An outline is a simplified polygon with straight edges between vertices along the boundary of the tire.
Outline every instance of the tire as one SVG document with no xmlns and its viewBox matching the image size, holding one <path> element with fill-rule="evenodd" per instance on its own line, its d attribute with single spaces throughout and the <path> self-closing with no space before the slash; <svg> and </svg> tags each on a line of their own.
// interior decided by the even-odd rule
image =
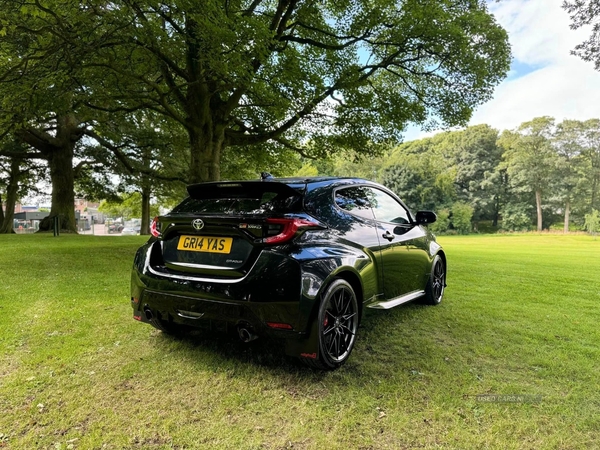
<svg viewBox="0 0 600 450">
<path fill-rule="evenodd" d="M 335 370 L 348 360 L 354 346 L 358 330 L 359 318 L 359 307 L 356 295 L 351 285 L 343 279 L 335 279 L 328 287 L 322 295 L 318 315 L 318 335 L 319 359 L 302 359 L 307 365 L 324 370 Z"/>
<path fill-rule="evenodd" d="M 436 255 L 433 261 L 430 276 L 426 286 L 424 299 L 423 303 L 429 305 L 437 305 L 442 302 L 445 286 L 446 288 L 446 267 L 443 259 L 438 255 Z"/>
</svg>

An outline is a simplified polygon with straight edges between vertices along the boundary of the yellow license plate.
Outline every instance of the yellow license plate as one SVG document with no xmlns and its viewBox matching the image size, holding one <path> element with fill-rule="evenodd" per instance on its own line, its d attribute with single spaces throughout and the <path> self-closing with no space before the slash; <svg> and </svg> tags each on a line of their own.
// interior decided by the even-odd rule
<svg viewBox="0 0 600 450">
<path fill-rule="evenodd" d="M 233 239 L 231 238 L 201 236 L 184 236 L 180 236 L 177 248 L 179 250 L 202 252 L 217 253 L 230 254 Z"/>
</svg>

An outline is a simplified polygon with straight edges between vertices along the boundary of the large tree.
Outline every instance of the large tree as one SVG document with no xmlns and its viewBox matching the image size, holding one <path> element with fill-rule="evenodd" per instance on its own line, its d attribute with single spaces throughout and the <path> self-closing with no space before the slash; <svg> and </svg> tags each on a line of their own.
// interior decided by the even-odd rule
<svg viewBox="0 0 600 450">
<path fill-rule="evenodd" d="M 455 184 L 458 199 L 471 205 L 475 212 L 473 220 L 491 219 L 495 227 L 498 223 L 500 210 L 505 200 L 505 194 L 506 186 L 504 173 L 499 167 L 502 157 L 503 150 L 497 145 L 498 131 L 487 125 L 479 125 L 470 127 L 462 131 L 449 134 L 442 144 L 450 149 L 446 153 L 456 170 Z"/>
<path fill-rule="evenodd" d="M 556 154 L 552 146 L 552 140 L 555 126 L 553 118 L 544 116 L 536 118 L 522 124 L 514 131 L 504 131 L 497 142 L 505 149 L 503 157 L 511 186 L 517 191 L 534 193 L 537 218 L 537 230 L 541 231 L 543 226 L 542 211 L 544 195 L 549 193 L 556 171 Z"/>
<path fill-rule="evenodd" d="M 443 133 L 433 137 L 405 143 L 396 148 L 388 158 L 387 165 L 382 172 L 382 183 L 397 193 L 413 210 L 425 209 L 438 211 L 442 208 L 449 207 L 456 199 L 456 191 L 454 183 L 456 176 L 456 167 L 448 163 L 451 159 L 448 153 L 453 152 L 445 143 L 447 139 L 447 135 Z"/>
<path fill-rule="evenodd" d="M 583 122 L 582 145 L 582 161 L 581 170 L 582 178 L 585 184 L 584 189 L 588 194 L 588 200 L 585 209 L 586 213 L 595 209 L 600 211 L 600 119 L 591 119 Z"/>
<path fill-rule="evenodd" d="M 45 175 L 45 167 L 38 161 L 28 158 L 29 152 L 27 146 L 20 142 L 11 135 L 9 135 L 0 140 L 0 153 L 6 156 L 0 156 L 0 234 L 13 232 L 13 222 L 16 203 L 26 195 L 39 193 L 36 185 L 41 181 Z M 1 211 L 4 205 L 5 210 Z"/>
<path fill-rule="evenodd" d="M 134 117 L 110 117 L 97 109 L 89 106 L 92 98 L 96 98 L 99 87 L 103 87 L 103 72 L 88 64 L 95 59 L 97 48 L 117 30 L 102 26 L 93 10 L 99 6 L 110 7 L 110 2 L 99 1 L 59 0 L 30 1 L 25 0 L 0 0 L 0 132 L 10 132 L 30 148 L 24 157 L 42 159 L 47 162 L 52 188 L 50 218 L 41 222 L 40 229 L 45 230 L 52 226 L 52 218 L 59 215 L 63 229 L 76 232 L 74 205 L 74 192 L 79 176 L 84 175 L 91 181 L 90 171 L 104 163 L 106 159 L 99 158 L 89 137 L 110 134 L 110 127 L 117 120 L 126 123 L 129 129 L 139 126 Z M 114 158 L 126 158 L 120 150 L 132 142 L 120 135 L 117 143 L 109 146 Z M 142 157 L 136 154 L 126 166 L 129 173 L 141 174 L 154 173 L 136 164 Z"/>
<path fill-rule="evenodd" d="M 19 0 L 0 0 L 0 130 L 8 130 L 30 148 L 26 157 L 47 160 L 52 186 L 52 203 L 50 216 L 62 216 L 62 226 L 66 229 L 76 231 L 74 207 L 74 181 L 75 177 L 74 160 L 78 148 L 81 149 L 86 117 L 82 100 L 86 95 L 85 90 L 77 82 L 85 52 L 75 45 L 64 45 L 67 40 L 81 38 L 80 31 L 84 28 L 75 20 L 80 3 L 73 0 L 34 2 Z"/>
<path fill-rule="evenodd" d="M 219 180 L 224 150 L 236 146 L 239 152 L 264 144 L 320 155 L 333 149 L 350 148 L 364 151 L 380 143 L 398 139 L 407 123 L 456 125 L 467 122 L 474 107 L 489 99 L 493 90 L 509 69 L 510 53 L 506 32 L 498 25 L 482 0 L 359 0 L 352 2 L 301 0 L 205 0 L 201 2 L 136 0 L 90 1 L 95 7 L 86 7 L 81 13 L 94 15 L 100 25 L 92 41 L 96 54 L 86 67 L 107 71 L 90 105 L 104 111 L 153 110 L 179 124 L 187 133 L 190 147 L 189 182 Z"/>
<path fill-rule="evenodd" d="M 569 233 L 569 226 L 572 208 L 578 193 L 577 188 L 579 187 L 581 171 L 578 170 L 582 159 L 584 128 L 583 122 L 572 120 L 566 120 L 558 124 L 553 140 L 553 144 L 558 156 L 556 160 L 557 166 L 556 195 L 562 204 L 564 215 L 564 224 L 563 229 L 565 233 Z"/>
</svg>

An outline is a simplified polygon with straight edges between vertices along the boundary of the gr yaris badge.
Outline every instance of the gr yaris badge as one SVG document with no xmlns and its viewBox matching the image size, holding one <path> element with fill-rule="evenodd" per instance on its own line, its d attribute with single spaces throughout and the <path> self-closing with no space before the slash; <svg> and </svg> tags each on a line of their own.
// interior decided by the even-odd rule
<svg viewBox="0 0 600 450">
<path fill-rule="evenodd" d="M 204 222 L 200 219 L 194 219 L 192 222 L 193 229 L 200 230 L 204 227 Z"/>
</svg>

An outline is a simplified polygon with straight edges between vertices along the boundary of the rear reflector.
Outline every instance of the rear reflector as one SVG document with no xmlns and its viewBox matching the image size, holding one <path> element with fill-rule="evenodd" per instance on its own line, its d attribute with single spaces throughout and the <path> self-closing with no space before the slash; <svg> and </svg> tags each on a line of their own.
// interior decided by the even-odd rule
<svg viewBox="0 0 600 450">
<path fill-rule="evenodd" d="M 315 227 L 321 227 L 319 224 L 305 219 L 293 218 L 267 218 L 266 221 L 269 224 L 276 224 L 282 226 L 281 231 L 277 235 L 265 238 L 263 242 L 267 244 L 278 244 L 286 242 L 295 236 L 298 231 L 302 231 L 308 228 Z"/>
<path fill-rule="evenodd" d="M 271 328 L 276 329 L 280 329 L 291 330 L 294 328 L 289 324 L 285 323 L 281 323 L 267 322 L 266 324 Z"/>
</svg>

